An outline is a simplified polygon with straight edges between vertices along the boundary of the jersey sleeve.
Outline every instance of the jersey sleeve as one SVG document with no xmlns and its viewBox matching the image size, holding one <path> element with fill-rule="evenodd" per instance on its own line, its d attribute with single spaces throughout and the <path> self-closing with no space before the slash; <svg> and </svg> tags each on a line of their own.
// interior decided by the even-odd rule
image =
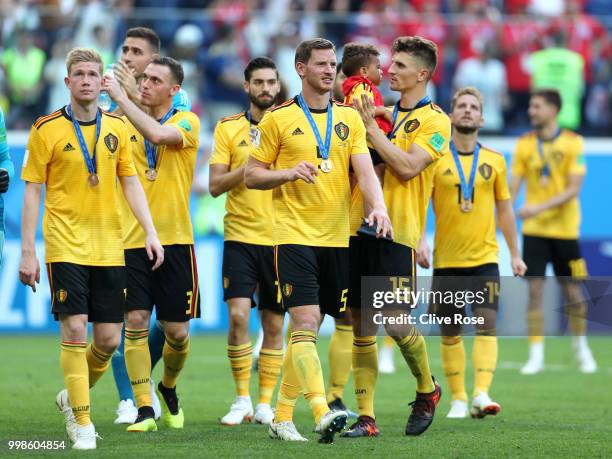
<svg viewBox="0 0 612 459">
<path fill-rule="evenodd" d="M 448 151 L 451 132 L 451 128 L 450 121 L 446 115 L 441 113 L 427 119 L 415 138 L 413 143 L 425 150 L 431 157 L 434 162 Z"/>
<path fill-rule="evenodd" d="M 198 148 L 199 142 L 200 121 L 198 117 L 191 112 L 180 112 L 175 119 L 168 123 L 168 126 L 171 126 L 177 129 L 180 133 L 182 137 L 182 148 Z"/>
<path fill-rule="evenodd" d="M 351 109 L 353 113 L 353 122 L 351 123 L 353 128 L 353 134 L 351 150 L 350 155 L 360 154 L 369 154 L 369 151 L 367 143 L 366 132 L 364 124 L 360 116 L 355 110 Z"/>
<path fill-rule="evenodd" d="M 130 140 L 129 132 L 125 123 L 119 123 L 121 124 L 119 133 L 120 143 L 116 172 L 117 176 L 133 176 L 137 174 L 132 155 L 132 148 Z"/>
<path fill-rule="evenodd" d="M 571 154 L 569 158 L 569 162 L 568 175 L 586 175 L 586 161 L 584 151 L 584 145 L 583 138 L 577 135 L 575 140 L 573 143 L 573 147 L 571 150 Z"/>
<path fill-rule="evenodd" d="M 525 159 L 523 151 L 524 150 L 523 145 L 524 141 L 520 138 L 516 146 L 512 157 L 511 170 L 511 175 L 522 178 L 526 176 L 526 170 Z"/>
<path fill-rule="evenodd" d="M 35 183 L 46 183 L 47 177 L 47 167 L 52 158 L 52 154 L 41 135 L 38 129 L 33 126 L 31 130 L 23 161 L 21 176 L 22 180 Z"/>
<path fill-rule="evenodd" d="M 259 137 L 259 145 L 254 148 L 251 154 L 253 158 L 264 163 L 270 164 L 274 163 L 279 153 L 281 140 L 279 128 L 271 112 L 267 112 L 258 125 Z"/>
<path fill-rule="evenodd" d="M 495 199 L 497 201 L 501 201 L 506 200 L 511 198 L 508 183 L 506 162 L 503 156 L 500 155 L 499 162 L 496 173 L 495 184 L 494 183 Z"/>
<path fill-rule="evenodd" d="M 231 149 L 230 142 L 223 124 L 218 122 L 214 132 L 212 153 L 210 161 L 210 164 L 218 164 L 231 165 Z"/>
</svg>

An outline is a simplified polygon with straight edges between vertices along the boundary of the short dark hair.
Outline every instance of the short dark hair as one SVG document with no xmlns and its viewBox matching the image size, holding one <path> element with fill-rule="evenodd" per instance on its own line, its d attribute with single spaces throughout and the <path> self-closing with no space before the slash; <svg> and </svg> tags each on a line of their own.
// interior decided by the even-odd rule
<svg viewBox="0 0 612 459">
<path fill-rule="evenodd" d="M 135 27 L 127 30 L 126 34 L 126 38 L 139 38 L 143 39 L 150 45 L 154 52 L 159 53 L 161 46 L 161 42 L 159 37 L 155 31 L 149 28 L 145 27 Z"/>
<path fill-rule="evenodd" d="M 558 90 L 550 88 L 542 88 L 544 89 L 539 89 L 531 91 L 531 97 L 540 97 L 544 99 L 547 103 L 556 107 L 558 112 L 562 109 L 562 101 L 561 96 Z"/>
<path fill-rule="evenodd" d="M 279 76 L 277 68 L 275 63 L 270 57 L 261 56 L 253 59 L 246 65 L 244 72 L 244 77 L 246 82 L 250 81 L 253 72 L 257 70 L 267 68 L 272 69 L 276 72 L 277 80 Z"/>
<path fill-rule="evenodd" d="M 341 63 L 344 74 L 348 77 L 354 76 L 358 73 L 360 68 L 369 66 L 374 58 L 380 56 L 380 53 L 376 47 L 372 45 L 351 42 L 346 44 L 343 49 L 342 63 Z"/>
<path fill-rule="evenodd" d="M 181 63 L 170 57 L 165 56 L 161 57 L 158 57 L 152 60 L 152 64 L 160 65 L 168 67 L 174 78 L 176 82 L 180 85 L 182 85 L 184 77 L 184 72 Z"/>
<path fill-rule="evenodd" d="M 308 62 L 311 56 L 313 50 L 321 50 L 332 49 L 335 53 L 335 48 L 334 44 L 330 41 L 326 39 L 322 38 L 314 38 L 316 39 L 307 40 L 300 43 L 297 48 L 295 54 L 295 65 L 299 62 L 306 63 Z"/>
<path fill-rule="evenodd" d="M 392 51 L 394 53 L 404 52 L 412 55 L 421 60 L 430 72 L 430 79 L 434 72 L 437 64 L 438 55 L 437 50 L 437 45 L 432 41 L 419 36 L 402 36 L 404 37 L 399 37 L 393 42 Z"/>
</svg>

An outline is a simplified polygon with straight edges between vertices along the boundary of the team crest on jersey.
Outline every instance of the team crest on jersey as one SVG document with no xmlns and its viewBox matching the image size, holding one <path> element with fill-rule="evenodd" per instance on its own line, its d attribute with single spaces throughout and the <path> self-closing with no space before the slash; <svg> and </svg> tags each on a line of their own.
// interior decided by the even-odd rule
<svg viewBox="0 0 612 459">
<path fill-rule="evenodd" d="M 287 283 L 283 285 L 282 292 L 285 297 L 287 297 L 291 296 L 293 290 L 293 286 L 291 284 Z"/>
<path fill-rule="evenodd" d="M 553 151 L 552 156 L 553 161 L 558 164 L 560 164 L 563 160 L 563 152 L 559 151 Z"/>
<path fill-rule="evenodd" d="M 66 301 L 68 294 L 69 293 L 65 290 L 63 289 L 59 289 L 55 294 L 56 299 L 61 303 L 63 303 Z"/>
<path fill-rule="evenodd" d="M 116 152 L 118 146 L 118 142 L 119 142 L 117 137 L 110 133 L 108 135 L 104 137 L 104 142 L 106 146 L 111 153 L 115 153 L 115 150 Z"/>
<path fill-rule="evenodd" d="M 334 126 L 334 129 L 339 138 L 343 141 L 345 141 L 348 137 L 350 131 L 348 126 L 342 122 L 339 123 Z"/>
<path fill-rule="evenodd" d="M 489 180 L 492 174 L 492 168 L 489 164 L 485 163 L 481 164 L 478 169 L 481 175 L 485 180 Z"/>
<path fill-rule="evenodd" d="M 412 119 L 407 121 L 404 125 L 404 129 L 405 133 L 409 133 L 413 132 L 420 126 L 420 122 L 416 119 Z"/>
</svg>

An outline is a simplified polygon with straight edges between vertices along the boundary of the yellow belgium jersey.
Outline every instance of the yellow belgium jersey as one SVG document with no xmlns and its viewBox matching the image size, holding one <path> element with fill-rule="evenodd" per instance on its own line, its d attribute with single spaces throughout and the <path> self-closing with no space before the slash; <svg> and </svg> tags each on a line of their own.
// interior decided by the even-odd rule
<svg viewBox="0 0 612 459">
<path fill-rule="evenodd" d="M 421 237 L 423 227 L 425 223 L 427 208 L 433 182 L 433 164 L 413 178 L 406 181 L 397 176 L 388 166 L 385 171 L 383 190 L 386 204 L 394 231 L 394 240 L 399 243 L 415 249 Z M 406 111 L 400 108 L 396 123 L 397 130 L 392 142 L 407 154 L 414 143 L 426 151 L 431 157 L 434 163 L 449 151 L 449 144 L 451 132 L 450 118 L 435 104 L 431 103 L 412 111 L 407 119 L 403 121 Z"/>
<path fill-rule="evenodd" d="M 193 244 L 194 240 L 190 214 L 190 195 L 199 144 L 200 120 L 193 112 L 176 111 L 163 126 L 173 126 L 181 133 L 183 140 L 181 144 L 173 145 L 161 145 L 157 147 L 157 178 L 153 181 L 146 179 L 145 172 L 149 169 L 145 149 L 144 139 L 132 124 L 127 121 L 134 160 L 139 178 L 145 192 L 155 227 L 162 245 L 184 244 Z M 129 249 L 145 247 L 145 233 L 130 210 L 126 200 L 123 204 L 123 219 L 125 248 Z"/>
<path fill-rule="evenodd" d="M 88 170 L 72 123 L 65 108 L 37 120 L 31 129 L 21 176 L 24 181 L 45 184 L 43 231 L 45 241 L 46 263 L 65 262 L 89 266 L 124 266 L 124 260 L 120 205 L 123 195 L 117 176 L 132 176 L 136 174 L 133 162 L 126 124 L 121 118 L 102 112 L 100 135 L 96 147 L 98 186 L 91 186 L 88 182 Z M 96 122 L 79 122 L 90 155 L 93 155 L 96 131 Z"/>
<path fill-rule="evenodd" d="M 553 140 L 543 142 L 543 151 L 544 159 L 550 170 L 550 176 L 545 184 L 541 179 L 541 171 L 544 164 L 538 151 L 537 137 L 535 132 L 528 133 L 520 138 L 517 144 L 513 158 L 511 171 L 512 175 L 523 178 L 526 182 L 526 204 L 540 204 L 565 190 L 570 175 L 586 175 L 586 168 L 583 147 L 583 137 L 569 130 L 561 130 L 560 135 Z M 575 197 L 562 205 L 545 211 L 534 217 L 524 221 L 522 230 L 524 235 L 564 239 L 575 239 L 579 238 L 580 214 L 579 199 Z"/>
<path fill-rule="evenodd" d="M 228 240 L 261 245 L 272 245 L 272 225 L 273 219 L 272 190 L 253 190 L 246 188 L 245 184 L 242 182 L 227 193 L 226 208 L 226 214 L 224 218 L 224 239 Z M 229 170 L 235 170 L 245 165 L 253 149 L 253 145 L 250 132 L 251 125 L 244 112 L 220 120 L 214 130 L 214 145 L 210 164 L 223 164 L 229 166 Z"/>
<path fill-rule="evenodd" d="M 349 212 L 351 201 L 349 178 L 349 169 L 351 154 L 368 154 L 365 128 L 356 110 L 333 100 L 332 105 L 333 124 L 329 158 L 333 163 L 333 169 L 327 173 L 319 170 L 314 184 L 308 184 L 301 180 L 286 183 L 273 190 L 273 201 L 275 216 L 273 235 L 275 244 L 296 244 L 320 247 L 347 247 L 349 236 Z M 317 166 L 321 163 L 316 138 L 305 115 L 295 98 L 265 114 L 258 126 L 260 133 L 260 145 L 251 153 L 255 159 L 273 165 L 275 169 L 285 169 L 293 167 L 303 160 Z M 327 110 L 310 110 L 323 140 L 326 132 Z"/>
<path fill-rule="evenodd" d="M 469 267 L 498 262 L 498 246 L 496 236 L 495 216 L 496 202 L 510 199 L 506 165 L 503 155 L 483 146 L 480 150 L 472 197 L 473 209 L 469 212 L 462 212 L 461 207 L 462 196 L 459 175 L 452 154 L 447 154 L 436 163 L 434 170 L 432 201 L 435 219 L 434 268 Z M 474 158 L 473 153 L 458 153 L 465 179 L 469 180 Z"/>
<path fill-rule="evenodd" d="M 350 219 L 350 236 L 355 235 L 363 220 L 364 216 L 364 202 L 361 190 L 358 185 L 355 185 L 352 191 L 351 196 Z M 345 103 L 350 105 L 354 99 L 356 99 L 361 102 L 361 94 L 367 94 L 369 98 L 373 100 L 374 98 L 371 87 L 363 83 L 355 85 L 350 93 L 345 98 Z M 373 148 L 370 142 L 367 141 L 368 148 Z"/>
</svg>

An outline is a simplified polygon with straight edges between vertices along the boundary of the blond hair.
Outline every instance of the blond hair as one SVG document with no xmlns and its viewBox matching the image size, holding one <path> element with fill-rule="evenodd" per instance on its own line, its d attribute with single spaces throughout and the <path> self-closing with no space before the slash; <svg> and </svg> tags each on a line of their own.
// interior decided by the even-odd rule
<svg viewBox="0 0 612 459">
<path fill-rule="evenodd" d="M 473 86 L 468 86 L 458 89 L 454 94 L 451 103 L 451 113 L 454 109 L 457 101 L 461 96 L 468 95 L 474 96 L 478 101 L 480 106 L 480 110 L 482 114 L 484 100 L 482 95 L 478 89 Z"/>
<path fill-rule="evenodd" d="M 98 63 L 100 68 L 100 76 L 103 72 L 103 62 L 101 57 L 98 52 L 91 48 L 78 47 L 72 49 L 68 54 L 66 60 L 66 69 L 69 76 L 71 68 L 74 64 L 85 62 L 89 62 Z"/>
</svg>

